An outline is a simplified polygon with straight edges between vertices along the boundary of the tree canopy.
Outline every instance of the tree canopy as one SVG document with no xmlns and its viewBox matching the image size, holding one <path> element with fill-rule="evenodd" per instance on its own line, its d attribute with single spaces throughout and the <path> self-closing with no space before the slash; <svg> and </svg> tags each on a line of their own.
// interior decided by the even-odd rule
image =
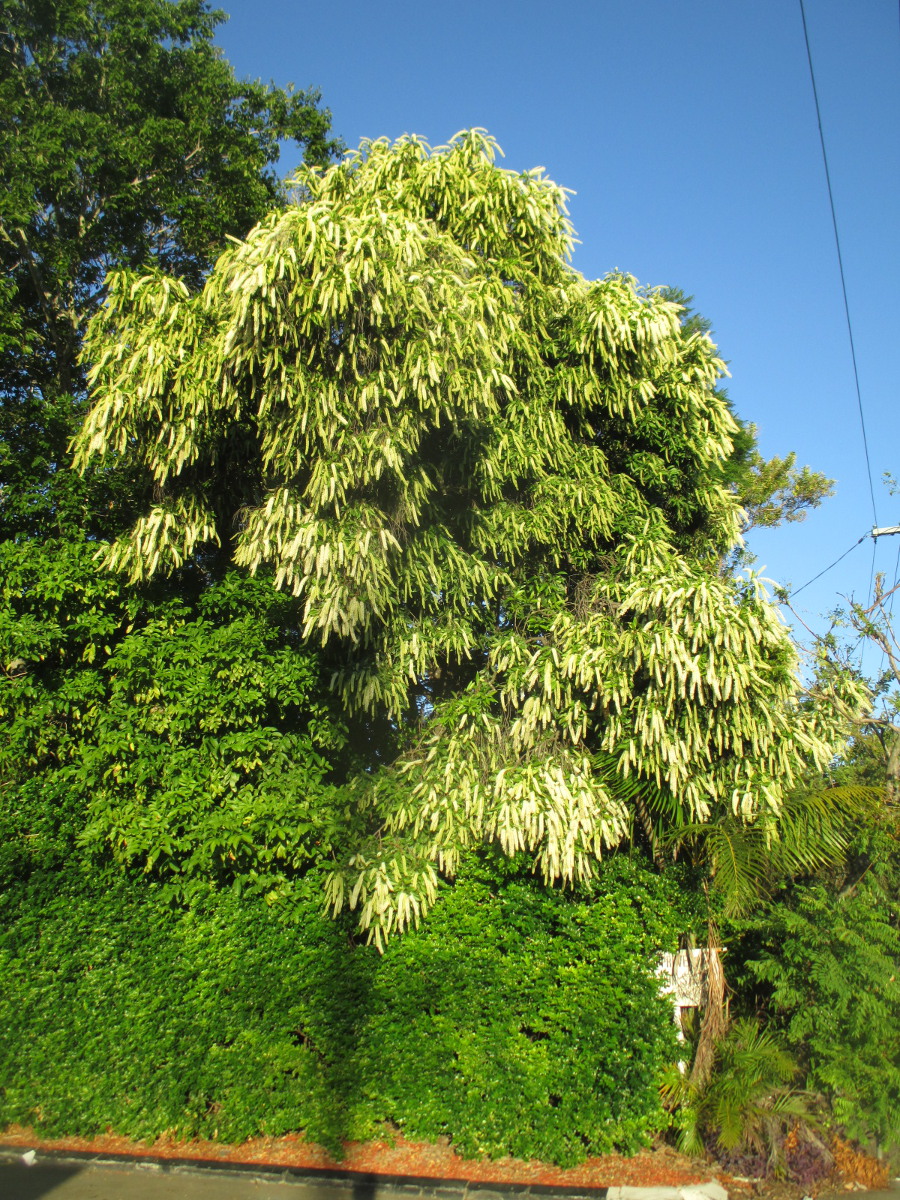
<svg viewBox="0 0 900 1200">
<path fill-rule="evenodd" d="M 800 707 L 791 642 L 757 580 L 731 578 L 720 565 L 739 538 L 742 511 L 724 476 L 737 426 L 716 386 L 724 368 L 708 335 L 681 320 L 680 306 L 622 273 L 588 281 L 567 263 L 572 241 L 563 190 L 537 169 L 523 174 L 500 169 L 492 139 L 472 130 L 433 151 L 418 138 L 368 142 L 336 167 L 302 169 L 293 182 L 297 203 L 273 213 L 223 254 L 200 290 L 159 270 L 115 272 L 85 341 L 94 403 L 78 439 L 77 463 L 126 466 L 152 480 L 156 501 L 108 552 L 107 563 L 141 581 L 221 548 L 250 571 L 264 570 L 302 601 L 304 635 L 319 640 L 333 668 L 333 687 L 348 711 L 386 716 L 403 735 L 403 753 L 385 769 L 356 780 L 350 790 L 371 831 L 332 877 L 332 900 L 362 905 L 362 923 L 380 933 L 413 919 L 434 893 L 437 869 L 452 872 L 461 848 L 484 837 L 533 853 L 548 878 L 581 878 L 605 847 L 620 843 L 642 811 L 704 821 L 720 809 L 744 816 L 777 808 L 801 765 L 831 757 L 828 714 Z"/>
<path fill-rule="evenodd" d="M 135 470 L 72 472 L 69 442 L 85 414 L 86 384 L 80 356 L 84 327 L 106 295 L 105 275 L 114 266 L 158 265 L 199 287 L 229 237 L 241 236 L 286 196 L 275 170 L 280 140 L 295 139 L 311 162 L 324 163 L 339 149 L 317 95 L 239 81 L 211 40 L 222 15 L 199 0 L 11 0 L 0 31 L 0 163 L 7 185 L 0 196 L 0 541 L 0 883 L 41 870 L 79 872 L 86 859 L 110 857 L 189 888 L 192 873 L 267 888 L 322 850 L 330 752 L 344 736 L 325 710 L 316 652 L 298 647 L 295 602 L 262 582 L 190 570 L 156 588 L 137 590 L 97 570 L 93 557 L 99 542 L 130 526 L 145 500 L 146 480 Z M 301 815 L 306 802 L 315 803 L 317 831 Z"/>
<path fill-rule="evenodd" d="M 0 692 L 0 889 L 36 870 L 77 872 L 79 862 L 96 867 L 111 859 L 118 867 L 153 873 L 171 896 L 183 899 L 211 880 L 274 896 L 328 850 L 334 790 L 324 781 L 345 735 L 326 707 L 317 656 L 297 645 L 295 600 L 238 571 L 192 595 L 184 579 L 177 595 L 165 587 L 138 592 L 107 572 L 97 572 L 94 544 L 74 541 L 0 543 L 0 660 L 6 672 Z"/>
<path fill-rule="evenodd" d="M 864 699 L 854 672 L 823 653 L 824 683 L 814 701 L 799 692 L 792 647 L 758 580 L 735 575 L 746 528 L 800 518 L 831 486 L 790 457 L 764 462 L 720 385 L 725 366 L 688 297 L 616 274 L 591 282 L 572 269 L 565 192 L 542 174 L 499 170 L 494 142 L 477 130 L 433 151 L 417 138 L 367 143 L 339 165 L 318 95 L 238 82 L 210 40 L 220 16 L 200 0 L 9 0 L 0 48 L 0 430 L 0 888 L 12 987 L 10 1009 L 53 1031 L 73 1008 L 66 981 L 87 979 L 108 1031 L 62 1073 L 52 1040 L 21 1026 L 50 1067 L 6 1080 L 8 1117 L 101 1127 L 137 1121 L 147 1135 L 200 1120 L 243 1137 L 276 1123 L 336 1138 L 350 1097 L 366 1135 L 387 1118 L 486 1151 L 581 1155 L 588 1144 L 626 1146 L 659 1118 L 656 1073 L 672 1034 L 650 956 L 706 921 L 709 946 L 723 913 L 763 904 L 757 925 L 726 932 L 732 956 L 764 982 L 812 1081 L 890 1133 L 897 997 L 876 986 L 896 956 L 896 832 L 890 807 L 855 826 L 857 786 L 806 793 Z M 181 1066 L 159 1092 L 159 1024 L 134 1017 L 170 969 L 178 976 L 212 955 L 191 1021 L 207 1022 L 187 1091 Z M 353 907 L 378 945 L 436 901 L 430 928 L 392 945 L 381 963 L 320 912 L 322 877 L 334 908 Z M 884 776 L 871 752 L 877 735 L 896 783 L 896 705 L 876 718 L 842 771 Z M 558 1102 L 559 1054 L 581 1018 L 590 1053 L 577 1055 L 584 1101 Z M 847 1073 L 840 998 L 865 994 L 878 1001 L 857 1025 L 859 1069 Z M 108 1043 L 147 1068 L 121 1104 L 107 1089 Z M 302 144 L 307 164 L 287 190 L 272 170 L 283 137 Z M 854 624 L 894 658 L 880 590 L 876 610 L 854 609 Z M 622 1062 L 611 1111 L 595 1063 Z M 46 966 L 37 1009 L 28 997 L 36 945 Z M 72 473 L 69 440 L 86 413 L 89 370 L 94 394 Z M 240 967 L 246 946 L 269 955 L 260 972 Z M 577 881 L 566 896 L 531 878 L 535 863 L 548 881 Z M 122 1032 L 149 1031 L 145 1060 Z M 596 867 L 608 848 L 643 844 Z M 90 967 L 71 971 L 73 946 Z"/>
<path fill-rule="evenodd" d="M 111 496 L 98 478 L 77 487 L 68 467 L 67 443 L 83 413 L 84 382 L 78 359 L 85 323 L 105 296 L 105 276 L 113 266 L 156 264 L 197 286 L 228 236 L 241 236 L 281 199 L 280 182 L 273 171 L 281 139 L 297 140 L 309 161 L 325 163 L 339 145 L 328 136 L 330 114 L 318 106 L 318 94 L 239 82 L 212 42 L 214 28 L 225 16 L 197 0 L 9 0 L 0 34 L 0 165 L 5 183 L 0 199 L 0 461 L 4 481 L 0 497 L 0 534 L 57 534 L 75 523 L 97 530 L 108 523 Z"/>
</svg>

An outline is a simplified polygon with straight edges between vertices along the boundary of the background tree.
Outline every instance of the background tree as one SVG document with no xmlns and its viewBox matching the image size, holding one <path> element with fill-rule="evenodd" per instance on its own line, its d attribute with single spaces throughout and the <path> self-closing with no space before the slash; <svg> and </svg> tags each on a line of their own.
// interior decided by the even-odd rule
<svg viewBox="0 0 900 1200">
<path fill-rule="evenodd" d="M 890 745 L 890 728 L 881 723 L 875 732 L 863 729 L 824 775 L 811 772 L 791 799 L 790 806 L 800 812 L 822 804 L 829 823 L 843 807 L 849 818 L 842 833 L 843 851 L 816 862 L 779 864 L 777 852 L 768 862 L 768 885 L 736 920 L 725 920 L 735 1011 L 760 1014 L 794 1054 L 808 1089 L 827 1098 L 834 1127 L 846 1135 L 884 1147 L 896 1142 L 898 1131 L 900 990 L 900 842 L 896 801 L 892 798 L 889 763 L 881 738 Z M 875 711 L 872 718 L 882 722 L 889 719 Z M 816 843 L 814 828 L 806 844 Z"/>
<path fill-rule="evenodd" d="M 697 871 L 706 906 L 707 994 L 691 1066 L 690 1087 L 703 1092 L 717 1064 L 729 1022 L 720 925 L 758 912 L 796 881 L 846 868 L 861 826 L 866 827 L 879 819 L 882 795 L 878 788 L 852 783 L 824 788 L 806 780 L 787 794 L 777 812 L 763 812 L 751 823 L 732 812 L 721 813 L 712 821 L 674 826 L 661 838 L 676 857 L 689 858 Z"/>
<path fill-rule="evenodd" d="M 808 1087 L 828 1097 L 835 1123 L 853 1138 L 875 1141 L 880 1148 L 895 1146 L 900 1135 L 900 889 L 900 855 L 896 811 L 883 809 L 879 816 L 860 823 L 844 860 L 830 869 L 793 882 L 739 924 L 731 939 L 738 1004 L 746 1009 L 751 1002 L 784 1037 L 802 1067 Z"/>
<path fill-rule="evenodd" d="M 688 842 L 707 860 L 713 893 L 720 893 L 719 920 L 727 943 L 732 1012 L 765 1020 L 767 1030 L 793 1053 L 800 1077 L 810 1093 L 827 1098 L 832 1129 L 883 1147 L 897 1138 L 897 1041 L 900 965 L 900 928 L 898 924 L 897 723 L 898 647 L 891 614 L 891 592 L 878 577 L 871 605 L 850 601 L 848 608 L 834 612 L 831 631 L 813 641 L 811 699 L 829 696 L 854 737 L 824 772 L 811 769 L 786 801 L 776 822 L 761 821 L 748 828 L 729 821 L 688 831 Z M 703 1109 L 696 1098 L 718 1093 L 722 1055 L 729 1053 L 722 1008 L 705 1012 L 693 1072 L 695 1116 Z M 878 674 L 872 679 L 862 677 L 859 644 L 881 653 Z M 837 693 L 847 680 L 863 693 L 864 705 L 844 706 Z M 717 1014 L 719 1029 L 707 1038 Z M 828 1165 L 820 1152 L 818 1168 Z"/>
<path fill-rule="evenodd" d="M 764 458 L 754 446 L 749 452 L 734 480 L 736 493 L 746 514 L 742 532 L 746 534 L 753 528 L 770 528 L 786 522 L 803 521 L 810 509 L 818 507 L 824 499 L 833 494 L 834 481 L 806 466 L 797 469 L 795 452 L 791 452 L 785 457 Z M 750 424 L 748 431 L 756 441 L 757 428 Z"/>
<path fill-rule="evenodd" d="M 851 604 L 848 616 L 851 628 L 880 654 L 880 670 L 871 687 L 872 710 L 862 729 L 863 738 L 854 755 L 854 764 L 861 769 L 868 750 L 870 754 L 874 751 L 884 783 L 887 803 L 895 808 L 900 802 L 900 643 L 892 611 L 892 598 L 900 588 L 900 582 L 886 590 L 884 575 L 878 574 L 874 582 L 874 599 L 867 607 L 855 601 Z M 825 653 L 831 650 L 837 643 L 826 642 Z M 844 669 L 853 670 L 847 663 Z"/>
<path fill-rule="evenodd" d="M 684 823 L 729 810 L 748 820 L 778 805 L 798 770 L 831 757 L 832 714 L 800 708 L 790 641 L 758 584 L 722 575 L 719 564 L 737 540 L 742 514 L 723 474 L 738 428 L 716 386 L 724 368 L 706 334 L 683 324 L 679 305 L 619 274 L 591 283 L 570 268 L 565 193 L 541 174 L 498 170 L 491 141 L 475 130 L 434 153 L 418 139 L 369 143 L 339 167 L 299 173 L 305 203 L 274 214 L 224 254 L 199 293 L 160 272 L 119 272 L 87 336 L 94 404 L 78 440 L 80 466 L 122 462 L 152 484 L 158 499 L 109 553 L 108 563 L 142 581 L 219 547 L 251 570 L 267 569 L 302 601 L 305 636 L 320 639 L 344 707 L 387 719 L 404 732 L 406 749 L 386 770 L 356 782 L 351 797 L 372 831 L 331 879 L 336 908 L 349 896 L 376 937 L 413 919 L 433 897 L 438 869 L 452 873 L 462 847 L 485 838 L 534 854 L 547 879 L 588 875 L 603 848 L 621 843 L 643 805 Z"/>
<path fill-rule="evenodd" d="M 310 162 L 325 163 L 339 146 L 329 135 L 329 113 L 318 107 L 318 95 L 240 82 L 212 43 L 213 31 L 225 15 L 196 0 L 11 0 L 5 6 L 0 41 L 0 168 L 6 183 L 0 198 L 0 473 L 0 536 L 57 533 L 78 525 L 96 535 L 131 520 L 134 480 L 122 483 L 114 501 L 108 477 L 92 475 L 79 481 L 68 469 L 68 442 L 84 413 L 85 388 L 79 356 L 84 327 L 105 296 L 105 276 L 113 266 L 156 264 L 196 287 L 230 236 L 241 236 L 284 196 L 274 169 L 281 139 L 296 140 Z M 125 517 L 111 513 L 121 503 Z"/>
<path fill-rule="evenodd" d="M 206 875 L 274 888 L 280 878 L 303 869 L 310 846 L 304 804 L 318 801 L 317 818 L 327 824 L 329 759 L 344 735 L 323 709 L 318 660 L 298 646 L 295 606 L 267 593 L 267 585 L 226 581 L 209 560 L 148 591 L 97 575 L 96 546 L 129 526 L 144 499 L 144 479 L 117 467 L 79 476 L 71 470 L 68 442 L 85 414 L 86 386 L 80 355 L 84 328 L 105 295 L 105 275 L 113 266 L 159 264 L 198 287 L 230 236 L 238 237 L 287 196 L 275 172 L 280 140 L 293 138 L 312 162 L 325 163 L 338 147 L 317 95 L 240 82 L 211 42 L 222 16 L 200 0 L 26 0 L 11 0 L 0 28 L 0 161 L 7 184 L 0 199 L 0 540 L 0 819 L 4 882 L 40 869 L 73 871 L 105 851 L 144 870 L 163 852 L 167 880 L 175 888 L 187 862 L 204 860 Z M 91 835 L 92 814 L 115 801 L 117 834 Z M 269 786 L 278 772 L 280 796 Z"/>
</svg>

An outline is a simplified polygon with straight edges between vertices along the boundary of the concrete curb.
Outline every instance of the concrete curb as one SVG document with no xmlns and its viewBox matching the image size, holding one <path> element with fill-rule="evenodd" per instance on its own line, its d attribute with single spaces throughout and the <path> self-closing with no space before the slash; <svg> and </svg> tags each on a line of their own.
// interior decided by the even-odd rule
<svg viewBox="0 0 900 1200">
<path fill-rule="evenodd" d="M 607 1189 L 607 1200 L 728 1200 L 728 1192 L 716 1179 L 700 1185 L 686 1185 L 679 1187 L 615 1187 Z"/>
<path fill-rule="evenodd" d="M 728 1200 L 728 1192 L 715 1180 L 703 1184 L 678 1187 L 568 1187 L 552 1185 L 486 1182 L 411 1176 L 392 1176 L 356 1171 L 229 1162 L 187 1158 L 160 1158 L 149 1155 L 104 1154 L 86 1151 L 40 1150 L 0 1144 L 0 1164 L 35 1164 L 129 1168 L 137 1170 L 177 1174 L 199 1174 L 224 1178 L 237 1176 L 252 1182 L 282 1182 L 333 1187 L 336 1192 L 350 1193 L 354 1200 L 369 1200 L 382 1191 L 439 1200 L 505 1200 L 509 1197 L 558 1197 L 562 1200 Z"/>
</svg>

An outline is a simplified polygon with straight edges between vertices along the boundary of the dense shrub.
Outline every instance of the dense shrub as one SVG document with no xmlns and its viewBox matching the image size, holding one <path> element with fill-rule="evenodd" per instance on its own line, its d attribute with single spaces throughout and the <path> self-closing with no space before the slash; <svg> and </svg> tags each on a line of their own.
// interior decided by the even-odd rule
<svg viewBox="0 0 900 1200">
<path fill-rule="evenodd" d="M 836 1118 L 855 1137 L 875 1136 L 882 1141 L 900 1140 L 900 915 L 895 893 L 885 892 L 873 872 L 842 893 L 820 884 L 793 888 L 750 925 L 742 953 L 748 956 L 744 970 L 762 985 L 761 998 L 807 1070 L 807 1085 L 828 1095 Z"/>
<path fill-rule="evenodd" d="M 234 1139 L 297 1130 L 334 1147 L 344 1137 L 366 1137 L 390 1121 L 411 1138 L 449 1137 L 464 1153 L 515 1154 L 572 1163 L 590 1152 L 635 1148 L 662 1121 L 657 1086 L 659 1071 L 674 1050 L 671 1011 L 652 980 L 653 950 L 673 944 L 674 929 L 685 917 L 672 908 L 674 888 L 640 863 L 622 859 L 609 864 L 591 894 L 571 895 L 545 888 L 520 872 L 472 861 L 457 884 L 444 890 L 429 923 L 388 946 L 385 956 L 351 942 L 346 927 L 322 915 L 319 883 L 310 877 L 290 909 L 212 889 L 189 908 L 173 909 L 153 885 L 128 883 L 58 886 L 50 875 L 34 874 L 3 897 L 0 951 L 0 1121 L 29 1122 L 48 1134 L 88 1134 L 108 1127 L 145 1139 L 164 1132 Z"/>
<path fill-rule="evenodd" d="M 139 592 L 97 568 L 95 543 L 0 544 L 0 711 L 0 885 L 34 869 L 69 868 L 80 857 L 107 858 L 165 879 L 171 891 L 185 894 L 199 881 L 241 879 L 244 886 L 273 891 L 327 851 L 335 801 L 326 779 L 344 733 L 325 705 L 318 657 L 299 644 L 297 603 L 267 583 L 232 572 L 211 585 L 182 578 L 179 596 L 161 586 Z"/>
<path fill-rule="evenodd" d="M 368 1085 L 372 1115 L 396 1122 L 409 1136 L 430 1139 L 446 1133 L 468 1154 L 536 1156 L 564 1163 L 618 1147 L 633 1151 L 662 1121 L 657 1082 L 661 1067 L 674 1053 L 672 1010 L 658 995 L 652 972 L 654 948 L 674 942 L 670 918 L 664 914 L 672 899 L 654 876 L 621 860 L 592 896 L 573 898 L 512 875 L 500 887 L 489 871 L 472 865 L 419 932 L 392 943 L 373 984 L 372 1003 L 356 1061 Z"/>
</svg>

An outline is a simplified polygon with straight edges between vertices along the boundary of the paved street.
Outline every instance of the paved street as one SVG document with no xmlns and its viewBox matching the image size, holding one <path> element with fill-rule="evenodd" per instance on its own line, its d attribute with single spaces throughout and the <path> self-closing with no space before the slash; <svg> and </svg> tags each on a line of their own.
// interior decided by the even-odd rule
<svg viewBox="0 0 900 1200">
<path fill-rule="evenodd" d="M 145 1166 L 119 1166 L 39 1161 L 31 1166 L 6 1160 L 0 1163 L 0 1200 L 114 1200 L 409 1200 L 413 1190 L 401 1192 L 364 1183 L 345 1185 L 330 1183 L 317 1184 L 224 1170 L 193 1171 L 152 1169 Z"/>
<path fill-rule="evenodd" d="M 527 1200 L 529 1187 L 492 1192 L 482 1184 L 467 1197 L 467 1190 L 459 1184 L 442 1186 L 438 1180 L 425 1194 L 414 1186 L 400 1188 L 381 1186 L 368 1180 L 320 1183 L 229 1169 L 188 1169 L 135 1163 L 130 1165 L 85 1163 L 76 1161 L 39 1161 L 27 1166 L 19 1157 L 0 1158 L 0 1200 L 126 1200 L 414 1200 L 427 1195 L 445 1200 L 510 1200 L 518 1195 Z M 895 1182 L 889 1190 L 860 1193 L 849 1191 L 820 1196 L 819 1200 L 900 1200 L 900 1186 Z M 677 1195 L 676 1189 L 622 1189 L 629 1193 L 629 1200 L 671 1200 L 667 1194 Z"/>
</svg>

